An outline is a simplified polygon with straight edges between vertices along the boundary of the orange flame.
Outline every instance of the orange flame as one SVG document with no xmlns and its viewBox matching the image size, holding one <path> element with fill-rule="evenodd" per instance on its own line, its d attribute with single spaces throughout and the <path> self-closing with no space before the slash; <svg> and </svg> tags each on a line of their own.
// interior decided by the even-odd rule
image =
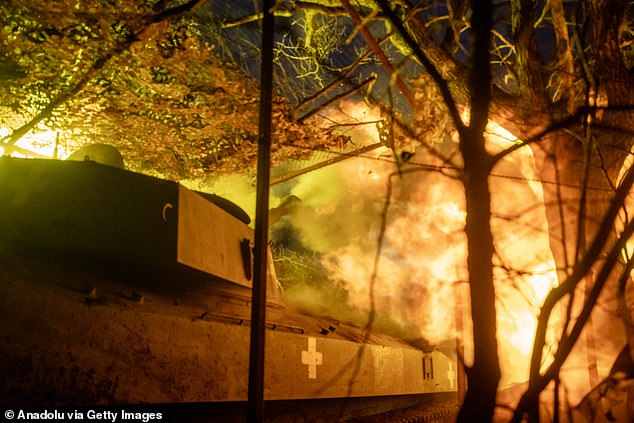
<svg viewBox="0 0 634 423">
<path fill-rule="evenodd" d="M 377 312 L 387 314 L 403 324 L 415 324 L 426 339 L 435 343 L 456 339 L 454 290 L 456 283 L 467 280 L 465 268 L 466 258 L 464 194 L 459 182 L 437 173 L 421 172 L 395 177 L 393 191 L 373 289 L 374 304 Z M 503 371 L 502 386 L 527 380 L 529 360 L 539 304 L 556 280 L 553 260 L 549 248 L 544 207 L 539 184 L 527 182 L 535 179 L 530 151 L 518 150 L 500 164 L 491 180 L 493 217 L 492 224 L 497 253 L 495 279 L 498 296 L 498 328 Z M 370 306 L 371 288 L 368 282 L 372 278 L 387 178 L 394 169 L 383 163 L 354 158 L 329 169 L 330 188 L 346 206 L 332 206 L 332 195 L 315 215 L 328 215 L 325 219 L 313 219 L 313 223 L 323 234 L 337 232 L 329 229 L 339 221 L 340 232 L 349 232 L 350 239 L 322 248 L 324 263 L 332 278 L 346 288 L 352 305 L 367 310 Z M 491 148 L 502 148 L 500 139 L 490 138 Z M 356 219 L 359 224 L 359 231 L 351 231 L 352 223 Z M 465 347 L 469 352 L 469 335 L 457 334 L 465 337 Z M 310 229 L 304 228 L 304 239 L 309 242 Z M 305 179 L 297 185 L 307 193 Z M 319 187 L 324 188 L 324 180 L 320 178 Z"/>
</svg>

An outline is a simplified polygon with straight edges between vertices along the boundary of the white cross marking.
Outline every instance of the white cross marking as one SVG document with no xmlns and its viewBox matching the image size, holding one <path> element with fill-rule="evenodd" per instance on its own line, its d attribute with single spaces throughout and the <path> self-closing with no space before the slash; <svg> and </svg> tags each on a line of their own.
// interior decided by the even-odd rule
<svg viewBox="0 0 634 423">
<path fill-rule="evenodd" d="M 302 364 L 308 365 L 308 375 L 309 379 L 317 379 L 317 366 L 322 365 L 323 359 L 323 354 L 316 350 L 316 337 L 308 337 L 308 351 L 302 351 L 301 360 Z"/>
</svg>

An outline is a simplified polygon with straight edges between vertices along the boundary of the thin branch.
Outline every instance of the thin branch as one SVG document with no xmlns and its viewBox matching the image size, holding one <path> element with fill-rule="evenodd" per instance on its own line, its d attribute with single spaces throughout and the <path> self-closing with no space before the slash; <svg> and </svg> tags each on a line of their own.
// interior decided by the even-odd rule
<svg viewBox="0 0 634 423">
<path fill-rule="evenodd" d="M 561 75 L 561 84 L 565 93 L 567 102 L 567 109 L 570 113 L 574 108 L 575 100 L 576 96 L 574 90 L 574 63 L 565 14 L 563 0 L 550 0 L 550 8 L 553 21 L 553 29 L 555 34 L 557 45 L 557 54 L 560 60 L 561 67 L 560 71 Z"/>
<path fill-rule="evenodd" d="M 580 124 L 585 117 L 590 113 L 601 110 L 624 111 L 630 111 L 634 110 L 634 104 L 624 104 L 620 105 L 612 105 L 604 107 L 588 106 L 581 106 L 573 113 L 568 116 L 562 118 L 551 122 L 544 128 L 537 133 L 533 135 L 526 140 L 520 140 L 509 147 L 501 151 L 493 156 L 494 165 L 495 164 L 509 154 L 528 145 L 539 141 L 547 135 L 551 133 L 568 127 L 574 125 Z M 620 128 L 615 128 L 604 125 L 595 125 L 595 127 L 599 127 L 607 129 L 620 130 Z"/>
<path fill-rule="evenodd" d="M 365 25 L 356 11 L 347 0 L 340 0 L 341 4 L 348 13 L 355 24 L 359 32 L 377 56 L 383 67 L 389 75 L 396 78 L 396 83 L 401 92 L 413 108 L 415 104 L 414 98 L 409 89 L 396 71 L 394 67 L 386 55 Z"/>
<path fill-rule="evenodd" d="M 334 157 L 307 167 L 272 180 L 270 184 L 272 186 L 289 180 L 322 168 L 339 162 L 350 158 L 357 157 L 361 154 L 371 151 L 383 146 L 383 143 L 380 142 L 361 147 L 347 153 L 341 153 Z"/>
<path fill-rule="evenodd" d="M 350 96 L 361 91 L 367 86 L 372 86 L 376 80 L 376 76 L 371 76 L 352 89 L 339 94 L 327 100 L 325 103 L 321 104 L 308 112 L 297 119 L 298 122 L 301 122 L 305 120 L 316 113 L 317 113 L 327 105 L 335 102 L 340 99 Z"/>
<path fill-rule="evenodd" d="M 552 362 L 543 373 L 530 378 L 528 390 L 522 395 L 511 423 L 519 423 L 525 411 L 528 404 L 532 403 L 539 394 L 556 376 L 574 346 L 586 324 L 598 300 L 600 294 L 615 266 L 627 241 L 634 233 L 634 220 L 625 227 L 618 240 L 611 248 L 592 287 L 567 339 L 561 342 Z M 550 309 L 554 306 L 549 295 L 544 303 L 543 309 Z M 539 324 L 543 321 L 540 314 Z M 535 345 L 539 345 L 536 340 Z"/>
<path fill-rule="evenodd" d="M 401 36 L 416 58 L 423 66 L 437 85 L 443 98 L 455 127 L 459 133 L 464 132 L 465 126 L 460 116 L 455 99 L 454 99 L 448 84 L 434 65 L 426 56 L 418 44 L 406 29 L 405 27 L 394 11 L 391 9 L 390 4 L 387 0 L 375 0 L 392 25 L 396 28 L 400 36 Z"/>
<path fill-rule="evenodd" d="M 346 71 L 325 87 L 313 94 L 302 99 L 300 103 L 294 108 L 293 112 L 295 116 L 298 110 L 304 107 L 333 90 L 350 81 L 350 77 L 357 68 L 365 62 L 373 51 L 369 47 L 366 51 L 358 56 L 353 63 L 346 67 Z M 377 42 L 380 45 L 389 39 L 390 34 Z"/>
<path fill-rule="evenodd" d="M 567 338 L 561 342 L 552 363 L 544 373 L 540 373 L 543 348 L 546 344 L 546 333 L 551 314 L 556 304 L 565 296 L 573 292 L 577 285 L 597 262 L 602 254 L 610 237 L 612 228 L 624 201 L 634 183 L 634 171 L 630 170 L 617 190 L 601 222 L 595 237 L 583 257 L 575 266 L 569 277 L 557 287 L 550 291 L 543 303 L 536 330 L 530 371 L 529 388 L 521 398 L 512 421 L 518 423 L 527 409 L 532 405 L 539 394 L 556 375 L 578 338 L 595 304 L 599 294 L 619 257 L 624 246 L 634 231 L 634 221 L 628 224 L 617 241 L 611 247 L 606 258 L 603 262 L 594 284 L 574 325 Z"/>
</svg>

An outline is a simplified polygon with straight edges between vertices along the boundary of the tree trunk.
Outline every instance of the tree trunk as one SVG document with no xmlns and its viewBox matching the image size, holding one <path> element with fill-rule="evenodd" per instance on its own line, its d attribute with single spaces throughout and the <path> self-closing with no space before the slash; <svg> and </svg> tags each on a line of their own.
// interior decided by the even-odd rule
<svg viewBox="0 0 634 423">
<path fill-rule="evenodd" d="M 622 14 L 615 1 L 593 0 L 589 4 L 592 39 L 591 43 L 592 65 L 585 77 L 587 99 L 582 103 L 577 99 L 576 103 L 608 108 L 593 110 L 577 124 L 549 134 L 531 147 L 536 160 L 537 171 L 542 181 L 550 241 L 559 279 L 563 281 L 597 233 L 600 221 L 608 206 L 625 159 L 632 149 L 634 121 L 631 110 L 619 106 L 634 104 L 633 74 L 625 68 L 618 42 L 618 29 Z M 595 308 L 585 332 L 562 373 L 562 380 L 567 385 L 570 401 L 575 402 L 604 376 L 626 340 L 624 334 L 622 322 L 618 316 L 616 280 L 619 272 L 613 272 L 613 278 L 604 289 L 599 306 Z M 570 99 L 564 99 L 558 104 L 544 105 L 527 117 L 534 120 L 538 115 L 543 123 L 566 115 L 566 106 L 571 104 Z M 575 301 L 580 302 L 593 284 L 593 275 L 589 274 L 585 282 L 575 293 Z M 522 117 L 522 107 L 540 102 L 545 97 L 536 90 L 533 97 L 522 102 L 516 110 Z M 523 126 L 524 136 L 532 128 Z M 565 319 L 566 307 L 562 307 L 563 318 Z M 612 236 L 618 235 L 614 229 Z"/>
<path fill-rule="evenodd" d="M 491 218 L 490 194 L 488 182 L 489 170 L 487 163 L 490 159 L 484 150 L 476 147 L 463 152 L 465 167 L 464 183 L 466 195 L 466 223 L 465 230 L 468 242 L 468 263 L 473 327 L 474 357 L 473 366 L 467 369 L 468 387 L 458 418 L 458 422 L 487 422 L 492 420 L 500 374 L 496 333 L 497 329 L 492 260 L 494 250 L 490 224 Z M 482 137 L 482 133 L 472 130 L 467 130 L 463 143 L 474 146 L 484 144 L 469 138 Z"/>
<path fill-rule="evenodd" d="M 485 147 L 484 133 L 489 117 L 489 109 L 491 97 L 491 80 L 490 55 L 492 20 L 492 2 L 487 0 L 473 2 L 474 9 L 471 21 L 474 37 L 469 80 L 470 90 L 470 122 L 468 127 L 458 125 L 460 150 L 464 165 L 463 181 L 466 201 L 466 222 L 465 229 L 468 255 L 467 259 L 473 328 L 474 359 L 472 367 L 467 370 L 467 391 L 458 416 L 458 422 L 489 422 L 493 419 L 500 373 L 497 339 L 497 320 L 495 294 L 493 278 L 493 258 L 494 248 L 491 230 L 491 198 L 489 188 L 489 175 L 494 162 Z"/>
<path fill-rule="evenodd" d="M 569 132 L 560 131 L 552 134 L 537 147 L 533 148 L 538 172 L 542 180 L 551 249 L 555 260 L 559 280 L 563 281 L 584 252 L 585 248 L 597 234 L 598 225 L 608 206 L 618 174 L 625 156 L 612 151 L 592 152 L 588 168 L 584 165 L 586 157 L 582 143 Z M 622 324 L 616 312 L 616 279 L 607 286 L 600 302 L 602 306 L 595 308 L 585 332 L 568 362 L 562 378 L 570 394 L 569 400 L 575 403 L 604 377 L 613 359 L 621 349 L 625 341 Z M 591 288 L 593 282 L 591 273 L 586 279 L 585 285 L 579 287 L 574 295 L 577 307 L 583 299 L 586 291 Z M 562 304 L 560 319 L 566 320 L 566 306 Z M 587 174 L 587 188 L 583 187 L 585 171 Z"/>
</svg>

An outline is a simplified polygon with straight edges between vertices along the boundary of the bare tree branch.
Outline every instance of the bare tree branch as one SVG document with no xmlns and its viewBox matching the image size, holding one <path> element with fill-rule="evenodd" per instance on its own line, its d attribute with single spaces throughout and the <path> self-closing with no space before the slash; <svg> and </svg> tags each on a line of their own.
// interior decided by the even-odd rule
<svg viewBox="0 0 634 423">
<path fill-rule="evenodd" d="M 431 76 L 437 85 L 448 109 L 452 120 L 457 130 L 461 133 L 464 129 L 464 124 L 461 118 L 455 101 L 448 84 L 434 65 L 427 57 L 420 47 L 406 29 L 398 17 L 393 11 L 389 3 L 385 0 L 376 0 L 376 2 L 381 8 L 383 12 L 391 23 L 397 30 L 399 34 L 403 39 L 411 50 L 413 54 Z"/>
<path fill-rule="evenodd" d="M 634 222 L 629 223 L 614 244 L 610 247 L 606 258 L 602 263 L 598 274 L 580 313 L 567 337 L 562 340 L 555 354 L 554 360 L 544 372 L 540 373 L 543 349 L 546 344 L 546 334 L 551 314 L 556 304 L 563 298 L 573 292 L 578 283 L 582 281 L 601 256 L 611 235 L 611 230 L 623 203 L 634 183 L 634 171 L 630 170 L 617 190 L 602 221 L 598 232 L 581 260 L 577 263 L 569 277 L 558 286 L 550 291 L 543 303 L 535 334 L 533 354 L 531 360 L 529 387 L 521 398 L 512 421 L 516 423 L 520 421 L 524 413 L 533 406 L 539 394 L 556 375 L 576 342 L 595 304 L 601 291 L 621 254 L 622 250 L 630 236 L 634 233 Z"/>
</svg>

